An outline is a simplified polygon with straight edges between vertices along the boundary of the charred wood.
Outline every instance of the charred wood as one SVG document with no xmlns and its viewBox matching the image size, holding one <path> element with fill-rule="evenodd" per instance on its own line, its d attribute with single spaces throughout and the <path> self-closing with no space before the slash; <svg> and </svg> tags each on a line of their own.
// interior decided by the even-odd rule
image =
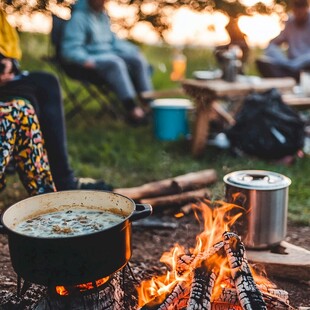
<svg viewBox="0 0 310 310">
<path fill-rule="evenodd" d="M 261 290 L 262 295 L 265 303 L 266 303 L 267 309 L 272 310 L 270 309 L 283 310 L 290 310 L 294 309 L 289 305 L 288 299 L 282 298 L 282 296 L 286 296 L 288 292 L 281 290 L 276 290 L 272 291 L 275 293 L 270 293 Z M 213 300 L 214 303 L 223 303 L 231 305 L 236 306 L 240 305 L 239 301 L 238 294 L 235 288 L 223 288 L 222 292 L 221 292 L 220 296 Z"/>
<path fill-rule="evenodd" d="M 194 270 L 194 275 L 193 280 L 191 286 L 191 291 L 189 300 L 187 306 L 187 310 L 211 310 L 211 297 L 216 278 L 216 275 L 214 271 L 208 269 L 203 266 Z"/>
<path fill-rule="evenodd" d="M 183 282 L 179 282 L 167 296 L 165 296 L 163 301 L 161 302 L 157 302 L 157 300 L 162 300 L 163 296 L 159 296 L 157 297 L 153 300 L 142 307 L 141 306 L 140 310 L 164 310 L 177 309 L 181 309 L 185 306 L 186 306 L 189 296 L 190 290 L 189 283 L 188 285 L 185 281 Z"/>
<path fill-rule="evenodd" d="M 227 256 L 231 272 L 232 277 L 235 284 L 236 289 L 238 293 L 238 297 L 243 310 L 263 310 L 267 308 L 260 291 L 256 285 L 251 272 L 249 265 L 245 256 L 245 248 L 238 235 L 231 232 L 225 232 L 223 235 L 224 242 L 224 246 Z"/>
<path fill-rule="evenodd" d="M 228 303 L 220 302 L 213 302 L 212 305 L 211 310 L 243 310 L 240 305 L 232 305 Z"/>
<path fill-rule="evenodd" d="M 184 254 L 179 256 L 176 267 L 178 275 L 184 279 L 173 287 L 171 292 L 165 296 L 160 296 L 144 306 L 139 310 L 248 310 L 294 310 L 289 304 L 288 292 L 263 284 L 259 285 L 255 283 L 252 273 L 245 254 L 245 248 L 238 235 L 231 232 L 225 232 L 222 237 L 224 239 L 208 249 L 197 254 Z M 219 275 L 219 270 L 216 264 L 217 258 L 222 258 L 227 259 L 226 263 L 231 271 L 221 276 L 221 287 L 224 286 L 219 293 L 212 295 L 215 283 Z"/>
<path fill-rule="evenodd" d="M 265 285 L 257 285 L 257 286 L 263 294 L 265 293 L 276 297 L 281 299 L 288 303 L 289 301 L 289 296 L 287 291 L 271 287 L 269 287 Z"/>
<path fill-rule="evenodd" d="M 285 310 L 294 310 L 294 308 L 290 306 L 288 300 L 285 300 L 272 294 L 266 292 L 262 292 L 263 297 L 268 309 Z"/>
<path fill-rule="evenodd" d="M 202 262 L 208 259 L 213 255 L 223 249 L 224 243 L 223 241 L 220 241 L 205 251 L 201 252 L 196 255 L 192 254 L 185 254 L 181 255 L 178 259 L 177 266 L 176 266 L 178 274 L 181 275 L 185 272 L 189 270 L 191 268 L 193 269 L 201 265 Z"/>
</svg>

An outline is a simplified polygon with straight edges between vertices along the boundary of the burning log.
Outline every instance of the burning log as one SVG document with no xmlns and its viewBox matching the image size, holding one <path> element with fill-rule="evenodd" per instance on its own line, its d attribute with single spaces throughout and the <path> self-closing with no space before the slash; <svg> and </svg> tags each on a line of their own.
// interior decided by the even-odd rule
<svg viewBox="0 0 310 310">
<path fill-rule="evenodd" d="M 294 309 L 289 305 L 287 292 L 282 290 L 271 288 L 264 285 L 256 285 L 246 258 L 244 246 L 236 234 L 226 231 L 223 235 L 223 240 L 217 243 L 206 252 L 202 252 L 196 255 L 186 254 L 181 255 L 178 259 L 176 269 L 179 276 L 185 275 L 184 280 L 175 285 L 171 292 L 165 296 L 159 296 L 148 304 L 144 305 L 140 310 L 168 310 L 172 309 L 181 310 L 219 310 L 223 309 L 242 310 L 262 310 L 266 309 L 289 310 Z M 212 262 L 216 254 L 219 258 L 224 255 L 226 254 L 230 268 L 231 278 L 228 278 L 223 281 L 224 286 L 217 298 L 211 296 L 218 273 Z M 156 300 L 162 301 L 156 305 Z"/>
<path fill-rule="evenodd" d="M 222 241 L 209 248 L 207 252 L 202 252 L 197 255 L 185 254 L 178 257 L 176 269 L 179 277 L 187 279 L 176 284 L 170 294 L 164 297 L 165 293 L 143 306 L 140 310 L 159 310 L 182 309 L 187 307 L 188 310 L 193 309 L 208 309 L 210 308 L 196 308 L 195 305 L 200 302 L 205 306 L 205 297 L 210 301 L 212 290 L 216 276 L 212 270 L 210 273 L 207 280 L 205 267 L 193 267 L 196 266 L 200 266 L 202 262 L 206 260 L 215 254 L 220 250 L 223 249 L 224 244 Z M 155 300 L 164 300 L 164 301 L 158 304 Z M 189 282 L 188 278 L 194 279 Z M 193 282 L 192 286 L 188 285 Z M 187 275 L 183 274 L 187 273 Z"/>
<path fill-rule="evenodd" d="M 260 291 L 257 287 L 254 281 L 249 265 L 245 256 L 245 249 L 238 235 L 230 232 L 225 232 L 223 235 L 224 242 L 224 246 L 228 259 L 229 264 L 231 269 L 231 274 L 235 284 L 236 290 L 237 290 L 240 303 L 243 309 L 248 310 L 256 309 L 263 310 L 267 308 Z"/>
<path fill-rule="evenodd" d="M 288 292 L 280 289 L 271 288 L 266 286 L 267 285 L 257 285 L 258 289 L 259 288 L 263 295 L 264 296 L 268 295 L 269 296 L 276 296 L 281 299 L 287 303 L 289 302 L 289 299 Z"/>
<path fill-rule="evenodd" d="M 213 255 L 223 249 L 224 243 L 222 240 L 206 250 L 205 252 L 201 252 L 196 255 L 188 254 L 181 255 L 178 259 L 177 266 L 178 275 L 181 276 L 184 272 L 189 270 L 190 268 L 195 269 L 195 266 L 200 266 L 202 262 L 207 260 L 208 259 Z"/>
<path fill-rule="evenodd" d="M 194 310 L 198 309 L 205 310 L 211 310 L 211 296 L 216 279 L 216 275 L 214 271 L 204 267 L 194 269 L 194 277 L 192 283 L 192 287 L 189 300 L 187 304 L 187 310 Z"/>
<path fill-rule="evenodd" d="M 157 303 L 156 305 L 156 299 L 162 299 L 162 296 L 160 296 L 154 300 L 140 308 L 140 310 L 163 310 L 178 309 L 182 309 L 186 306 L 188 299 L 189 294 L 190 292 L 190 288 L 188 284 L 184 281 L 179 283 L 173 288 L 173 289 L 171 293 L 166 296 L 162 303 Z"/>
<path fill-rule="evenodd" d="M 289 310 L 293 309 L 289 304 L 287 292 L 278 289 L 264 277 L 257 274 L 248 263 L 244 246 L 239 236 L 232 232 L 225 231 L 234 223 L 232 219 L 237 219 L 238 215 L 231 217 L 224 217 L 231 209 L 226 205 L 210 210 L 203 205 L 198 211 L 203 212 L 205 222 L 204 231 L 198 236 L 195 248 L 191 250 L 190 254 L 186 254 L 184 248 L 176 245 L 170 252 L 163 255 L 161 260 L 171 267 L 166 275 L 148 281 L 144 281 L 138 289 L 139 295 L 139 306 L 143 305 L 141 310 L 227 310 Z M 210 240 L 217 243 L 210 247 Z"/>
<path fill-rule="evenodd" d="M 220 302 L 218 303 L 213 303 L 212 306 L 211 310 L 242 310 L 242 308 L 241 307 L 236 305 L 232 306 L 233 305 L 226 303 Z"/>
<path fill-rule="evenodd" d="M 262 295 L 265 303 L 266 303 L 267 307 L 267 309 L 288 310 L 294 309 L 288 304 L 288 295 L 286 291 L 280 290 L 272 290 L 268 289 L 268 291 L 272 291 L 274 293 L 269 293 L 265 291 L 261 290 Z M 219 297 L 215 298 L 212 303 L 223 303 L 236 306 L 240 305 L 237 290 L 234 288 L 223 288 L 221 293 Z M 282 296 L 287 296 L 287 298 Z"/>
<path fill-rule="evenodd" d="M 263 291 L 262 293 L 263 297 L 268 309 L 287 310 L 293 310 L 295 309 L 288 304 L 288 300 L 284 300 L 280 297 L 283 293 L 287 295 L 288 295 L 287 292 L 286 292 L 282 290 L 277 290 L 280 291 L 280 296 L 278 296 L 275 294 L 270 294 L 266 292 Z"/>
<path fill-rule="evenodd" d="M 116 192 L 124 195 L 135 200 L 139 200 L 145 198 L 149 198 L 161 196 L 168 195 L 178 194 L 186 191 L 198 189 L 215 182 L 217 179 L 217 172 L 213 169 L 207 169 L 196 172 L 194 172 L 172 178 L 162 180 L 153 182 L 147 183 L 141 186 L 129 188 L 120 188 L 113 190 Z"/>
</svg>

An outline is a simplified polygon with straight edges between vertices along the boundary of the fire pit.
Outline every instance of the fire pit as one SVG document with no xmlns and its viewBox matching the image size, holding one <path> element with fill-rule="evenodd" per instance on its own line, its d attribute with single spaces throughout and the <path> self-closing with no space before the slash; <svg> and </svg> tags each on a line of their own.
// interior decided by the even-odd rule
<svg viewBox="0 0 310 310">
<path fill-rule="evenodd" d="M 197 238 L 196 246 L 188 251 L 176 245 L 169 253 L 164 253 L 161 260 L 169 266 L 169 272 L 165 275 L 156 277 L 142 283 L 139 287 L 139 305 L 141 310 L 155 310 L 174 309 L 179 310 L 204 309 L 291 309 L 287 292 L 279 289 L 265 277 L 255 272 L 253 267 L 248 262 L 244 246 L 237 234 L 227 231 L 242 214 L 238 213 L 232 217 L 230 216 L 232 205 L 219 202 L 213 203 L 213 208 L 209 208 L 210 204 L 201 203 L 195 206 L 197 218 L 204 218 L 204 230 Z"/>
<path fill-rule="evenodd" d="M 183 309 L 192 295 L 194 303 L 214 309 L 240 309 L 239 294 L 235 284 L 236 279 L 229 264 L 229 254 L 225 249 L 237 249 L 238 256 L 233 253 L 232 257 L 239 257 L 236 261 L 243 262 L 238 268 L 250 270 L 249 283 L 253 283 L 256 288 L 255 294 L 262 297 L 269 310 L 270 301 L 279 308 L 273 307 L 275 309 L 289 309 L 288 294 L 285 290 L 279 289 L 268 280 L 265 275 L 260 273 L 258 278 L 256 271 L 260 269 L 247 261 L 253 251 L 245 251 L 242 240 L 228 228 L 232 223 L 231 219 L 222 226 L 220 220 L 214 220 L 228 217 L 221 215 L 217 217 L 215 211 L 226 204 L 222 202 L 212 203 L 206 201 L 195 206 L 196 217 L 205 228 L 195 222 L 192 212 L 182 217 L 179 211 L 173 216 L 176 210 L 171 208 L 159 210 L 158 219 L 164 222 L 168 221 L 178 227 L 178 229 L 152 227 L 133 225 L 133 256 L 130 262 L 132 273 L 129 273 L 128 263 L 119 271 L 114 272 L 108 279 L 93 279 L 89 282 L 78 282 L 83 285 L 68 284 L 45 287 L 35 284 L 28 286 L 18 281 L 20 296 L 16 296 L 16 279 L 11 270 L 10 259 L 2 260 L 0 267 L 0 308 L 4 310 L 13 310 L 88 309 L 106 309 L 135 310 L 142 307 L 154 309 L 164 309 L 172 299 L 168 298 L 171 292 L 174 295 L 177 282 L 168 282 L 172 279 L 171 274 L 191 280 L 183 296 L 178 294 L 179 299 L 175 299 L 177 309 Z M 279 287 L 283 287 L 288 291 L 293 302 L 294 306 L 306 306 L 308 299 L 306 291 L 306 286 L 301 283 L 292 285 L 287 282 L 276 282 Z M 160 283 L 154 286 L 144 282 L 142 286 L 147 293 L 143 293 L 138 306 L 135 298 L 137 293 L 133 286 L 133 274 L 138 284 L 154 275 L 153 283 Z M 167 268 L 160 263 L 159 259 L 164 250 L 173 246 L 172 252 L 162 256 L 169 267 L 169 277 L 165 273 Z M 217 260 L 223 260 L 226 272 L 226 277 L 217 272 Z M 204 222 L 204 218 L 211 218 L 218 230 L 208 228 L 208 222 Z M 119 300 L 117 296 L 123 296 L 124 305 L 111 303 L 111 299 Z M 6 248 L 7 244 L 4 237 L 0 235 L 0 248 Z M 191 249 L 190 245 L 194 245 L 196 236 L 199 248 Z M 286 274 L 286 267 L 279 267 L 279 272 Z M 175 242 L 180 242 L 184 247 L 175 247 Z M 161 282 L 157 282 L 161 274 L 165 274 Z M 278 255 L 278 261 L 283 259 L 285 255 Z M 208 295 L 209 289 L 213 287 L 212 293 Z M 212 206 L 211 212 L 205 205 Z M 272 297 L 265 300 L 269 293 Z M 254 251 L 258 254 L 266 251 Z M 211 298 L 206 304 L 207 296 Z M 235 213 L 227 211 L 227 215 Z M 151 305 L 152 300 L 158 302 Z M 237 208 L 237 213 L 243 209 Z M 198 290 L 203 288 L 203 294 Z M 210 265 L 207 269 L 201 268 Z M 200 262 L 197 267 L 195 262 Z M 178 286 L 182 291 L 183 286 Z M 178 302 L 183 299 L 183 304 Z"/>
</svg>

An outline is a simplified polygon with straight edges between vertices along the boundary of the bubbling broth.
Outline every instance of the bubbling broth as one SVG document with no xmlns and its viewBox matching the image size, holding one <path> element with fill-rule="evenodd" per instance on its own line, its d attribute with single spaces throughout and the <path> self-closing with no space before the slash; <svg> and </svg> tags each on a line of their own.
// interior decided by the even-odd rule
<svg viewBox="0 0 310 310">
<path fill-rule="evenodd" d="M 15 231 L 24 235 L 36 237 L 49 237 L 47 238 L 56 237 L 65 237 L 82 235 L 92 233 L 109 228 L 110 227 L 123 221 L 126 217 L 112 212 L 90 209 L 78 209 L 63 210 L 44 214 L 26 220 L 20 223 L 15 227 Z"/>
</svg>

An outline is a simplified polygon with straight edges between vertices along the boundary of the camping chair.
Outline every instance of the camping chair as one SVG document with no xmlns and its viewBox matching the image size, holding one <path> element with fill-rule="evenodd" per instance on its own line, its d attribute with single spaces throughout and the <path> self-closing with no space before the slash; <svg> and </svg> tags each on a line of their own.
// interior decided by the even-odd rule
<svg viewBox="0 0 310 310">
<path fill-rule="evenodd" d="M 294 78 L 298 83 L 299 79 L 299 73 L 294 72 L 285 67 L 273 63 L 273 61 L 266 56 L 263 55 L 258 58 L 255 61 L 256 66 L 258 71 L 262 77 L 271 78 L 286 77 L 290 77 Z"/>
<path fill-rule="evenodd" d="M 70 65 L 63 63 L 59 55 L 60 53 L 60 45 L 63 29 L 67 21 L 54 15 L 52 15 L 52 22 L 51 41 L 52 47 L 49 51 L 53 50 L 53 54 L 46 59 L 57 73 L 64 92 L 64 102 L 67 109 L 66 116 L 69 119 L 87 109 L 85 107 L 95 100 L 100 106 L 100 112 L 98 115 L 107 113 L 114 118 L 122 118 L 122 111 L 123 108 L 119 101 L 116 97 L 114 93 L 110 90 L 108 86 L 97 82 L 99 81 L 93 73 L 91 69 L 85 69 L 81 66 L 79 74 L 79 78 L 70 74 L 69 67 Z"/>
</svg>

